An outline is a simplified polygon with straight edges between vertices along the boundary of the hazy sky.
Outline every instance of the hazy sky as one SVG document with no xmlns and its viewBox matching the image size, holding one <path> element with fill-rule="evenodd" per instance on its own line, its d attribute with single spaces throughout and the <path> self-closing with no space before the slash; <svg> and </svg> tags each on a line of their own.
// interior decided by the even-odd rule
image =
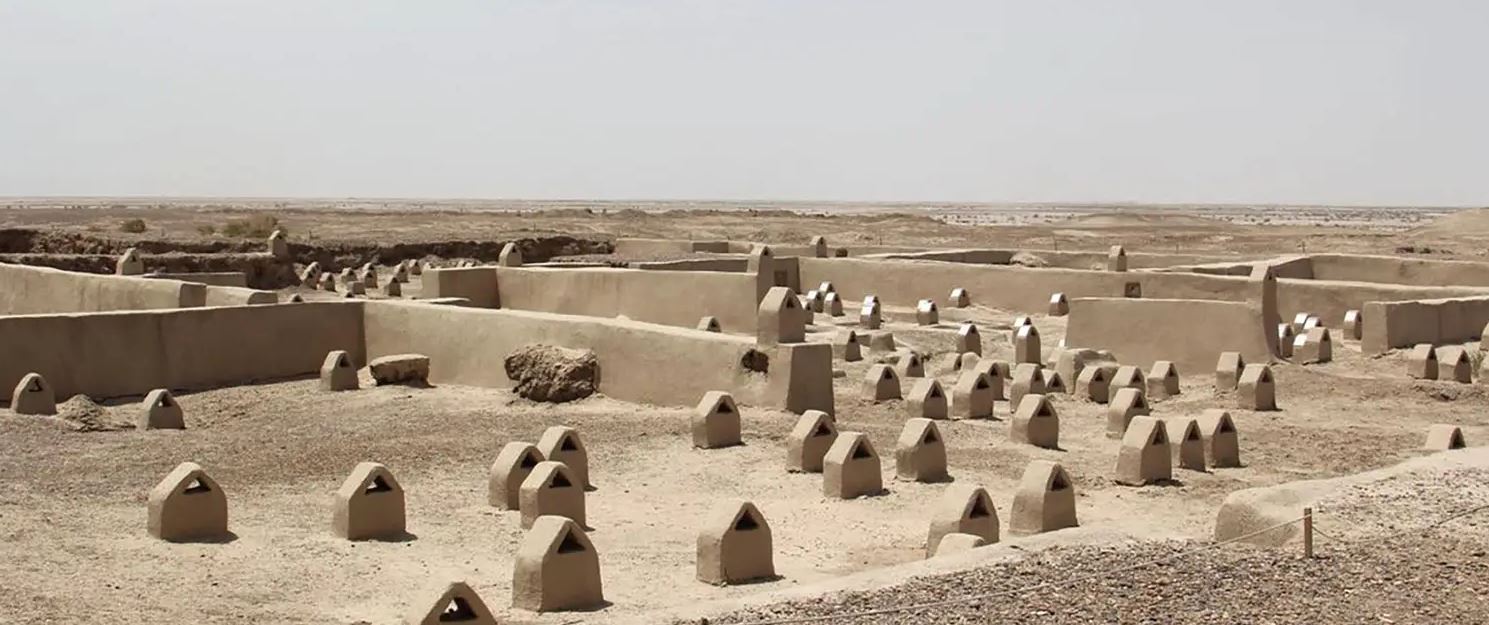
<svg viewBox="0 0 1489 625">
<path fill-rule="evenodd" d="M 0 0 L 0 195 L 154 195 L 1220 202 L 1485 205 L 1489 200 L 1489 5 L 1485 0 L 1091 0 L 949 1 L 379 0 Z"/>
</svg>

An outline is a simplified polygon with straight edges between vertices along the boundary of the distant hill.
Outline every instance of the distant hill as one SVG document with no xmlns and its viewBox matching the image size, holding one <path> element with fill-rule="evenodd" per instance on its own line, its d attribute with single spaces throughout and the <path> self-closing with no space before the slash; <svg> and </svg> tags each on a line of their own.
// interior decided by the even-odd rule
<svg viewBox="0 0 1489 625">
<path fill-rule="evenodd" d="M 1437 237 L 1470 236 L 1484 236 L 1489 235 L 1489 208 L 1478 208 L 1455 212 L 1408 231 L 1410 235 Z"/>
<path fill-rule="evenodd" d="M 1218 225 L 1230 225 L 1225 222 L 1185 213 L 1176 212 L 1142 212 L 1114 211 L 1076 215 L 1064 221 L 1052 222 L 1056 225 L 1066 225 L 1088 227 L 1151 227 L 1155 226 L 1174 227 L 1194 226 L 1199 227 L 1214 227 Z"/>
</svg>

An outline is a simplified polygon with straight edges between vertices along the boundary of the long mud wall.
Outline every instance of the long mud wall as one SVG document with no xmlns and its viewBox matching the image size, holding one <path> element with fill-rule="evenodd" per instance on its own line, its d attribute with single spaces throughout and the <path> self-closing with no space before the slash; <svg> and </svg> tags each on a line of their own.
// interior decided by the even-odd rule
<svg viewBox="0 0 1489 625">
<path fill-rule="evenodd" d="M 1105 270 L 1108 252 L 1004 249 L 947 249 L 915 252 L 900 252 L 876 255 L 881 258 L 908 260 L 926 260 L 978 264 L 1001 265 L 1019 264 L 1025 266 L 1089 270 Z M 1128 268 L 1134 270 L 1227 261 L 1233 258 L 1210 255 L 1164 254 L 1128 252 Z M 1022 262 L 1015 263 L 1016 258 Z"/>
<path fill-rule="evenodd" d="M 278 292 L 235 287 L 217 286 L 207 285 L 206 305 L 214 307 L 274 304 L 279 302 L 279 296 Z"/>
<path fill-rule="evenodd" d="M 748 258 L 744 256 L 729 256 L 708 255 L 695 258 L 691 258 L 667 261 L 655 261 L 630 263 L 630 268 L 649 270 L 676 271 L 706 271 L 729 272 L 743 272 L 747 270 L 748 264 Z"/>
<path fill-rule="evenodd" d="M 1113 272 L 918 261 L 798 258 L 802 284 L 815 285 L 828 280 L 850 303 L 870 294 L 878 295 L 887 305 L 912 306 L 920 299 L 926 298 L 945 303 L 952 288 L 968 288 L 973 304 L 1020 312 L 1045 312 L 1052 293 L 1063 292 L 1068 298 L 1091 297 L 1122 297 L 1127 294 L 1129 284 L 1137 285 L 1143 297 L 1244 301 L 1248 292 L 1247 280 L 1241 277 L 1209 276 L 1194 274 L 1143 272 Z"/>
<path fill-rule="evenodd" d="M 1362 351 L 1368 354 L 1381 353 L 1391 349 L 1408 347 L 1421 343 L 1441 344 L 1460 343 L 1481 338 L 1483 330 L 1489 322 L 1489 296 L 1394 302 L 1370 302 L 1363 307 Z"/>
<path fill-rule="evenodd" d="M 697 271 L 649 271 L 604 268 L 560 269 L 516 267 L 497 267 L 495 273 L 500 308 L 608 318 L 621 317 L 639 321 L 691 328 L 696 326 L 702 316 L 717 316 L 725 332 L 754 334 L 758 307 L 755 297 L 755 278 L 752 274 Z"/>
<path fill-rule="evenodd" d="M 243 276 L 243 286 L 274 289 L 290 286 L 299 283 L 293 264 L 265 253 L 197 254 L 171 253 L 158 255 L 140 254 L 147 272 L 162 272 L 168 274 L 212 274 L 235 273 Z M 88 254 L 14 254 L 0 256 L 0 262 L 56 268 L 79 273 L 110 274 L 114 272 L 118 255 Z M 189 281 L 200 281 L 195 279 L 183 278 Z"/>
<path fill-rule="evenodd" d="M 1439 260 L 1374 255 L 1317 254 L 1279 257 L 1256 262 L 1268 265 L 1278 278 L 1431 287 L 1489 287 L 1489 263 L 1469 261 Z M 1253 263 L 1213 263 L 1172 269 L 1199 273 L 1229 275 L 1249 275 Z"/>
<path fill-rule="evenodd" d="M 1368 302 L 1387 301 L 1401 301 L 1482 296 L 1489 295 L 1489 289 L 1474 287 L 1443 287 L 1382 284 L 1376 283 L 1286 279 L 1279 281 L 1278 296 L 1278 307 L 1283 319 L 1290 320 L 1296 313 L 1305 312 L 1319 316 L 1328 326 L 1335 327 L 1342 325 L 1344 314 L 1349 310 L 1362 310 Z"/>
<path fill-rule="evenodd" d="M 40 372 L 53 386 L 60 401 L 77 393 L 103 398 L 143 394 L 155 388 L 190 389 L 240 385 L 254 381 L 285 378 L 317 372 L 327 352 L 338 349 L 348 350 L 358 362 L 363 362 L 362 315 L 359 301 L 265 306 L 33 316 L 0 317 L 0 345 L 6 345 L 6 356 L 0 359 L 0 388 L 12 389 L 27 372 Z"/>
<path fill-rule="evenodd" d="M 12 389 L 27 372 L 41 372 L 54 387 L 60 400 L 80 393 L 99 398 L 141 395 L 155 388 L 190 389 L 231 386 L 316 373 L 329 350 L 347 350 L 359 365 L 379 355 L 414 352 L 430 355 L 432 381 L 495 387 L 511 387 L 504 368 L 505 357 L 525 345 L 536 343 L 593 350 L 600 360 L 600 391 L 617 399 L 673 406 L 693 405 L 709 390 L 728 390 L 744 403 L 801 412 L 812 408 L 833 412 L 831 345 L 799 344 L 757 349 L 752 338 L 621 320 L 506 310 L 493 310 L 401 302 L 358 301 L 194 309 L 0 317 L 0 343 L 7 346 L 6 358 L 0 359 L 0 386 Z"/>
<path fill-rule="evenodd" d="M 1178 265 L 1195 264 L 1230 261 L 1236 258 L 1227 256 L 1168 253 L 1136 252 L 1127 250 L 1127 265 L 1130 270 L 1169 268 Z M 1045 250 L 1023 250 L 1026 254 L 1044 261 L 1050 267 L 1077 269 L 1105 269 L 1107 258 L 1107 251 L 1067 251 Z"/>
<path fill-rule="evenodd" d="M 1121 363 L 1143 366 L 1145 370 L 1158 360 L 1174 361 L 1184 375 L 1200 375 L 1213 370 L 1219 354 L 1224 351 L 1239 351 L 1248 362 L 1268 362 L 1271 357 L 1265 328 L 1266 324 L 1260 307 L 1240 302 L 1189 300 L 1080 298 L 1071 301 L 1065 342 L 1070 346 L 1111 350 Z"/>
<path fill-rule="evenodd" d="M 709 252 L 726 253 L 730 251 L 728 242 L 724 241 L 713 242 L 670 239 L 617 238 L 614 243 L 613 252 L 621 257 L 650 258 L 684 256 L 699 252 Z"/>
<path fill-rule="evenodd" d="M 1320 254 L 1309 257 L 1313 279 L 1398 284 L 1403 285 L 1489 287 L 1489 263 L 1462 261 L 1433 260 L 1382 256 Z"/>
<path fill-rule="evenodd" d="M 1151 271 L 1114 272 L 919 261 L 799 258 L 802 284 L 814 285 L 828 279 L 850 303 L 876 293 L 887 305 L 912 306 L 920 299 L 928 297 L 944 304 L 952 288 L 968 288 L 973 304 L 1019 312 L 1046 312 L 1051 293 L 1062 292 L 1070 299 L 1085 297 L 1108 298 L 1125 296 L 1134 283 L 1142 298 L 1216 300 L 1228 302 L 1246 302 L 1249 293 L 1248 280 L 1243 276 Z M 1369 301 L 1392 301 L 1489 295 L 1489 290 L 1473 287 L 1432 287 L 1294 279 L 1282 279 L 1278 285 L 1278 308 L 1284 320 L 1301 311 L 1320 316 L 1328 325 L 1339 326 L 1347 310 L 1360 309 Z"/>
<path fill-rule="evenodd" d="M 246 274 L 239 272 L 206 272 L 202 273 L 147 273 L 143 277 L 149 278 L 177 280 L 187 282 L 191 282 L 213 286 L 247 288 L 248 284 Z"/>
<path fill-rule="evenodd" d="M 955 249 L 953 250 L 931 250 L 919 252 L 878 254 L 873 257 L 877 259 L 904 260 L 917 260 L 975 264 L 996 265 L 1010 265 L 1015 252 L 1007 250 L 983 249 Z"/>
<path fill-rule="evenodd" d="M 497 283 L 497 272 L 495 267 L 471 267 L 465 268 L 426 269 L 421 276 L 421 299 L 463 298 L 469 301 L 470 306 L 481 308 L 497 308 L 499 305 Z"/>
<path fill-rule="evenodd" d="M 746 362 L 760 363 L 751 338 L 613 319 L 549 314 L 518 310 L 494 310 L 396 302 L 367 302 L 364 309 L 367 353 L 369 357 L 414 351 L 431 357 L 431 381 L 491 387 L 509 387 L 514 383 L 505 376 L 504 358 L 529 343 L 593 350 L 600 363 L 600 392 L 618 399 L 662 405 L 692 406 L 709 390 L 727 390 L 743 403 L 802 411 L 809 409 L 833 410 L 831 345 L 803 344 L 760 349 L 769 362 L 764 373 L 745 366 Z"/>
<path fill-rule="evenodd" d="M 0 264 L 0 314 L 10 315 L 166 309 L 206 306 L 208 286 L 200 284 L 158 279 L 78 273 L 49 268 L 18 265 Z"/>
</svg>

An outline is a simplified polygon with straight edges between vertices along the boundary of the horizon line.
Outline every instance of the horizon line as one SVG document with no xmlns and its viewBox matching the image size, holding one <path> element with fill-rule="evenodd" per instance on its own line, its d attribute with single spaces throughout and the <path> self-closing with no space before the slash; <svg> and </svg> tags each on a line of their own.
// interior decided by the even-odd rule
<svg viewBox="0 0 1489 625">
<path fill-rule="evenodd" d="M 547 204 L 576 203 L 619 204 L 628 203 L 684 204 L 688 203 L 808 205 L 858 205 L 913 208 L 984 207 L 1017 208 L 1141 208 L 1164 209 L 1203 208 L 1305 208 L 1431 210 L 1465 210 L 1489 208 L 1489 205 L 1434 205 L 1289 203 L 1267 202 L 1201 202 L 1083 201 L 1013 201 L 904 200 L 778 199 L 627 198 L 614 199 L 573 197 L 569 198 L 365 196 L 321 196 L 223 195 L 0 195 L 0 202 L 25 202 L 75 200 L 84 201 L 154 201 L 177 202 L 204 201 L 241 201 L 258 202 L 281 201 L 323 202 L 350 201 L 373 202 L 448 202 L 455 203 L 502 202 Z"/>
</svg>

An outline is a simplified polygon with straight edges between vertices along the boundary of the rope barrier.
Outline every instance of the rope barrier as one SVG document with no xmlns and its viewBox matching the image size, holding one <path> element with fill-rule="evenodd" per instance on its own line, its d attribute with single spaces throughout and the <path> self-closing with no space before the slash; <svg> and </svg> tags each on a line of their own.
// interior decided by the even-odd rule
<svg viewBox="0 0 1489 625">
<path fill-rule="evenodd" d="M 747 622 L 741 625 L 792 625 L 821 622 L 842 619 L 851 619 L 918 611 L 1021 594 L 1035 590 L 1065 586 L 1178 560 L 1191 555 L 1241 541 L 1304 521 L 1304 517 L 1298 517 L 1266 528 L 1169 556 L 1068 579 L 1044 582 L 1025 587 L 931 602 L 855 612 L 797 617 Z M 1389 539 L 1413 532 L 1423 532 L 1438 527 L 1454 520 L 1475 514 L 1489 509 L 1489 503 L 1458 512 L 1418 528 L 1411 528 L 1383 537 Z M 1315 523 L 1312 531 L 1334 542 L 1347 544 L 1349 542 L 1320 531 Z M 1379 536 L 1371 540 L 1382 540 Z"/>
<path fill-rule="evenodd" d="M 1334 542 L 1342 543 L 1346 542 L 1329 534 L 1324 532 L 1315 524 L 1313 531 L 1314 533 L 1327 539 Z"/>
<path fill-rule="evenodd" d="M 741 625 L 791 625 L 843 619 L 859 618 L 917 611 L 1020 594 L 1041 589 L 1069 585 L 1177 560 L 1191 555 L 1250 538 L 1301 522 L 1304 517 L 1298 517 L 1266 528 L 1193 549 L 1174 555 L 1067 579 L 1043 582 L 1029 586 L 1001 591 L 924 603 L 848 613 L 830 614 L 748 622 Z"/>
<path fill-rule="evenodd" d="M 1463 510 L 1420 527 L 1407 528 L 1381 536 L 1369 536 L 1369 540 L 1374 541 L 1391 540 L 1410 533 L 1423 532 L 1434 529 L 1454 520 L 1472 515 L 1489 509 L 1489 503 Z M 1314 532 L 1332 541 L 1346 544 L 1356 542 L 1363 539 L 1342 539 L 1322 532 L 1315 523 Z"/>
</svg>

